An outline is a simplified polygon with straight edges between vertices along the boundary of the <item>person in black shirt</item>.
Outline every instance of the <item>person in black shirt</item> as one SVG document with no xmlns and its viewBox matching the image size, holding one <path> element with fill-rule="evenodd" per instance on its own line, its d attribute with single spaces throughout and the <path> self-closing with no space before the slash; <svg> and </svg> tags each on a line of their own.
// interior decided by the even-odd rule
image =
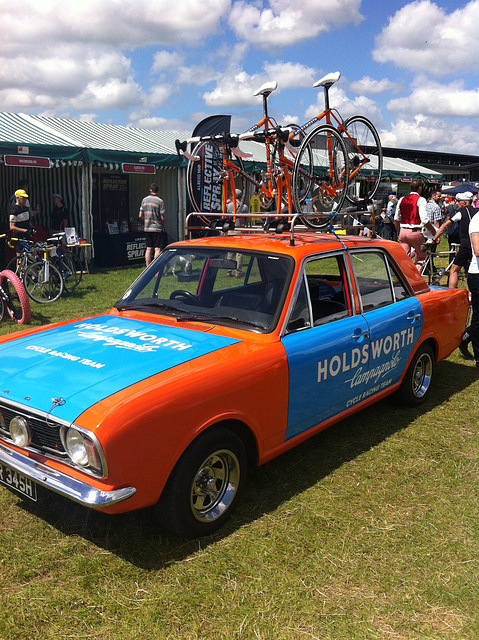
<svg viewBox="0 0 479 640">
<path fill-rule="evenodd" d="M 64 206 L 63 197 L 59 194 L 52 194 L 53 204 L 50 221 L 51 234 L 55 234 L 63 232 L 68 225 L 68 209 Z"/>
<path fill-rule="evenodd" d="M 437 242 L 444 231 L 451 226 L 454 221 L 459 221 L 459 234 L 460 246 L 450 270 L 449 283 L 448 287 L 457 288 L 459 273 L 462 267 L 466 270 L 471 259 L 472 253 L 469 235 L 469 224 L 472 218 L 479 210 L 471 206 L 473 195 L 471 192 L 466 192 L 457 194 L 456 199 L 458 205 L 458 209 L 456 213 L 445 221 L 437 231 L 434 237 L 434 241 Z"/>
</svg>

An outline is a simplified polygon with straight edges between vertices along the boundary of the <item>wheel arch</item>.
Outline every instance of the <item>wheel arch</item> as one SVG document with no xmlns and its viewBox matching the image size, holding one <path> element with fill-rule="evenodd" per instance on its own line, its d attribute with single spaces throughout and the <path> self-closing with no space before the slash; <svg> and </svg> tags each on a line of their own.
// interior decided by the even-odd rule
<svg viewBox="0 0 479 640">
<path fill-rule="evenodd" d="M 257 440 L 251 428 L 242 420 L 235 418 L 222 418 L 210 424 L 195 434 L 195 435 L 182 450 L 171 470 L 169 476 L 170 477 L 178 463 L 189 449 L 197 440 L 205 435 L 220 429 L 228 429 L 241 439 L 245 448 L 248 464 L 257 464 L 259 456 L 259 448 Z"/>
</svg>

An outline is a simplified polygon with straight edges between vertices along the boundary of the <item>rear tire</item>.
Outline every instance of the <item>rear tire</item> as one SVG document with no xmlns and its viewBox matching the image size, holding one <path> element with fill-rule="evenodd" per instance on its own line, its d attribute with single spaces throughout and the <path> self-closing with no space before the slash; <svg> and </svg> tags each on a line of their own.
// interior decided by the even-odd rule
<svg viewBox="0 0 479 640">
<path fill-rule="evenodd" d="M 303 140 L 294 164 L 293 175 L 293 199 L 296 212 L 306 214 L 302 219 L 307 226 L 314 229 L 324 229 L 330 226 L 336 214 L 338 214 L 345 200 L 348 181 L 348 158 L 346 149 L 343 139 L 335 129 L 328 125 L 322 125 L 312 130 Z"/>
<path fill-rule="evenodd" d="M 347 200 L 354 205 L 365 204 L 372 199 L 378 190 L 382 178 L 383 162 L 382 146 L 376 129 L 368 119 L 362 116 L 352 116 L 343 123 L 347 133 L 343 132 L 343 138 L 347 149 L 349 165 L 349 183 L 346 195 Z"/>
<path fill-rule="evenodd" d="M 429 344 L 422 344 L 414 355 L 412 360 L 408 368 L 402 383 L 397 393 L 397 397 L 401 404 L 411 407 L 416 407 L 423 403 L 429 395 L 433 378 L 435 365 L 435 359 L 433 351 Z"/>
<path fill-rule="evenodd" d="M 67 253 L 60 258 L 58 257 L 52 262 L 58 269 L 62 275 L 64 292 L 69 293 L 73 292 L 80 282 L 82 278 L 82 266 L 79 259 L 75 254 Z"/>
<path fill-rule="evenodd" d="M 0 273 L 1 285 L 7 295 L 8 299 L 5 303 L 6 309 L 8 314 L 13 321 L 18 324 L 28 324 L 31 318 L 31 309 L 29 299 L 22 283 L 16 274 L 9 270 L 5 270 Z"/>
<path fill-rule="evenodd" d="M 231 514 L 244 483 L 247 470 L 247 457 L 243 442 L 235 433 L 223 427 L 212 429 L 201 435 L 191 444 L 177 463 L 169 479 L 156 509 L 163 525 L 173 533 L 188 538 L 209 535 L 222 526 Z"/>
</svg>

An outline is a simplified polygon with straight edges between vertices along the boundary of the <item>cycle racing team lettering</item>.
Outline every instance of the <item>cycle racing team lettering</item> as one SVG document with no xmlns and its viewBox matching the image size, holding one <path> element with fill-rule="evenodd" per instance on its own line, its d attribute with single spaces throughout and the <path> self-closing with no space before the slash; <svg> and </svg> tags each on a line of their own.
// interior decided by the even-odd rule
<svg viewBox="0 0 479 640">
<path fill-rule="evenodd" d="M 400 349 L 414 344 L 414 328 L 412 327 L 370 342 L 366 343 L 360 347 L 354 348 L 349 352 L 344 352 L 318 362 L 317 377 L 318 383 L 348 371 L 354 372 L 351 378 L 346 380 L 352 388 L 362 384 L 368 384 L 371 380 L 375 383 L 398 366 L 400 359 Z M 368 365 L 371 360 L 377 360 L 381 357 L 391 355 L 390 359 L 379 364 L 363 370 L 363 366 Z"/>
</svg>

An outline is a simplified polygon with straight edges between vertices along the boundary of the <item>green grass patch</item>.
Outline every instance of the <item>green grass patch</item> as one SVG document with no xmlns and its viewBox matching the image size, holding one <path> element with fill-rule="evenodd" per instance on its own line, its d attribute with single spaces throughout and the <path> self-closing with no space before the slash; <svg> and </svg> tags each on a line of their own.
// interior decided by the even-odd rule
<svg viewBox="0 0 479 640">
<path fill-rule="evenodd" d="M 126 290 L 128 286 L 142 271 L 142 267 L 96 270 L 89 274 L 84 273 L 81 281 L 77 288 L 70 294 L 64 293 L 60 299 L 55 302 L 46 304 L 39 304 L 29 299 L 32 313 L 30 325 L 15 325 L 5 312 L 4 318 L 0 326 L 0 336 L 16 331 L 20 331 L 31 326 L 40 326 L 51 323 L 104 312 L 112 307 L 115 303 Z"/>
<path fill-rule="evenodd" d="M 102 640 L 205 639 L 289 640 L 294 639 L 349 640 L 476 640 L 479 636 L 478 416 L 479 393 L 477 369 L 457 353 L 437 366 L 432 396 L 419 409 L 403 409 L 387 399 L 329 429 L 250 474 L 243 500 L 229 524 L 211 538 L 186 542 L 167 537 L 148 511 L 115 516 L 92 512 L 43 491 L 37 504 L 26 503 L 0 487 L 0 640 L 49 640 L 88 638 Z M 139 273 L 139 268 L 100 271 L 85 277 L 76 293 L 50 305 L 32 305 L 34 325 L 106 311 Z M 6 318 L 0 327 L 2 333 L 18 329 Z"/>
</svg>

